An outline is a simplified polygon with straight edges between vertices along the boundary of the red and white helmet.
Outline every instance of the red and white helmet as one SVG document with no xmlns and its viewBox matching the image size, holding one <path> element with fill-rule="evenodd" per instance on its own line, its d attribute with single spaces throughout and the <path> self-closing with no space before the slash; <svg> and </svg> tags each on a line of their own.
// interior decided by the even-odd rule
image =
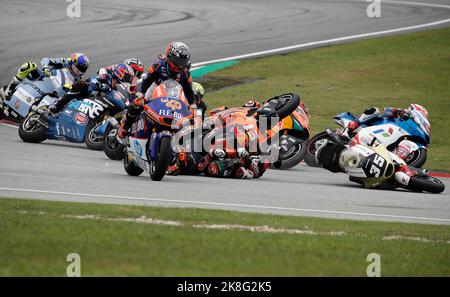
<svg viewBox="0 0 450 297">
<path fill-rule="evenodd" d="M 410 114 L 416 123 L 420 126 L 422 130 L 428 134 L 430 134 L 430 124 L 428 118 L 428 112 L 426 108 L 418 104 L 410 104 L 408 108 Z"/>
</svg>

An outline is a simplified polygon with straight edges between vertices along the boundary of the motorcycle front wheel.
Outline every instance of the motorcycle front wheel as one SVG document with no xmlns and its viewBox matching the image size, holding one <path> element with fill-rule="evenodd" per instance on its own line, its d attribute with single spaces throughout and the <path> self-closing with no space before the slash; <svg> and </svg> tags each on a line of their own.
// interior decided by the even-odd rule
<svg viewBox="0 0 450 297">
<path fill-rule="evenodd" d="M 46 132 L 46 128 L 37 122 L 42 116 L 36 113 L 32 113 L 23 119 L 19 127 L 19 136 L 24 142 L 33 143 L 39 143 L 47 139 Z"/>
<path fill-rule="evenodd" d="M 445 188 L 445 187 L 444 183 L 438 179 L 431 176 L 412 176 L 409 181 L 408 186 L 406 186 L 406 188 L 412 191 L 417 192 L 423 192 L 423 191 L 437 194 L 443 192 Z"/>
<path fill-rule="evenodd" d="M 158 150 L 157 158 L 155 161 L 151 161 L 150 168 L 150 176 L 152 180 L 157 181 L 161 181 L 165 174 L 172 157 L 171 138 L 169 137 L 163 137 L 160 142 Z"/>
</svg>

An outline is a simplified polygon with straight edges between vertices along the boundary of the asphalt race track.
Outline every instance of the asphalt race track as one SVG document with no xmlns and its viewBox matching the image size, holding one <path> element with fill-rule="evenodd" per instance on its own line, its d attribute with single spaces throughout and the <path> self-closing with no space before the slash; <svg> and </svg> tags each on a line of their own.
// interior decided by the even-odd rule
<svg viewBox="0 0 450 297">
<path fill-rule="evenodd" d="M 132 56 L 140 57 L 147 65 L 161 52 L 168 40 L 184 40 L 193 50 L 193 62 L 200 62 L 335 38 L 420 25 L 450 19 L 450 10 L 443 6 L 449 4 L 448 0 L 420 1 L 437 5 L 432 6 L 408 2 L 382 1 L 382 18 L 367 18 L 366 7 L 369 3 L 364 1 L 279 0 L 225 1 L 198 0 L 188 1 L 147 1 L 141 0 L 121 1 L 81 0 L 83 18 L 71 19 L 66 16 L 67 1 L 2 0 L 0 11 L 0 82 L 6 85 L 20 64 L 29 59 L 38 61 L 42 56 L 62 56 L 74 50 L 86 52 L 92 61 L 92 73 L 97 67 L 111 64 Z M 75 201 L 155 205 L 186 207 L 204 207 L 245 211 L 325 217 L 450 224 L 450 180 L 443 178 L 447 188 L 442 195 L 420 194 L 403 191 L 385 191 L 365 190 L 349 182 L 344 174 L 338 175 L 300 165 L 289 171 L 269 171 L 260 180 L 229 180 L 187 176 L 167 177 L 160 183 L 150 181 L 149 176 L 131 177 L 124 172 L 122 162 L 108 160 L 103 152 L 90 151 L 83 145 L 49 141 L 37 145 L 24 143 L 19 139 L 16 127 L 0 124 L 0 196 Z M 421 29 L 450 25 L 449 21 L 428 27 L 414 28 Z"/>
</svg>

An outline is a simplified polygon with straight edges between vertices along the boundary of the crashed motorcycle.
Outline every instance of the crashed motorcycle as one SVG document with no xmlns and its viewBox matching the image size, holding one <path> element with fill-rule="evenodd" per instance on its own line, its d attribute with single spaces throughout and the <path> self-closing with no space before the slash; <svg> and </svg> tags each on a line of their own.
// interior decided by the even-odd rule
<svg viewBox="0 0 450 297">
<path fill-rule="evenodd" d="M 430 124 L 427 118 L 420 114 L 414 111 L 406 118 L 394 118 L 378 117 L 373 120 L 361 125 L 356 134 L 352 135 L 352 139 L 358 143 L 363 144 L 370 144 L 374 139 L 385 147 L 390 151 L 395 153 L 399 156 L 409 165 L 419 168 L 425 164 L 427 155 L 427 150 L 430 144 Z M 315 152 L 330 136 L 324 131 L 314 136 L 308 141 L 304 160 L 310 166 L 316 167 Z M 358 120 L 354 115 L 348 112 L 344 112 L 335 116 L 333 120 L 344 129 L 335 129 L 338 134 L 343 135 L 349 122 Z"/>
<path fill-rule="evenodd" d="M 180 139 L 183 139 L 183 145 L 177 157 L 176 163 L 179 168 L 180 174 L 200 174 L 195 165 L 200 160 L 205 158 L 211 151 L 219 149 L 223 156 L 216 156 L 226 168 L 216 176 L 227 177 L 233 177 L 238 169 L 253 160 L 257 160 L 259 169 L 255 178 L 262 176 L 270 163 L 276 162 L 279 158 L 280 147 L 279 142 L 280 131 L 282 127 L 282 119 L 286 118 L 299 106 L 300 100 L 299 96 L 295 94 L 285 94 L 267 99 L 261 108 L 238 107 L 232 108 L 220 107 L 212 110 L 201 126 L 192 125 L 180 131 Z M 194 149 L 197 144 L 201 149 L 201 153 Z M 244 158 L 240 152 L 245 152 Z M 202 172 L 208 175 L 208 171 Z"/>
<path fill-rule="evenodd" d="M 334 132 L 328 129 L 326 132 L 329 136 L 315 152 L 317 163 L 322 167 L 332 172 L 344 172 L 350 176 L 350 181 L 360 184 L 366 188 L 383 189 L 387 189 L 392 190 L 397 188 L 401 188 L 416 192 L 442 193 L 446 186 L 438 179 L 429 175 L 427 170 L 417 168 L 407 165 L 404 160 L 388 150 L 383 144 L 374 140 L 369 144 L 362 144 L 354 141 L 348 144 L 342 141 L 342 138 Z"/>
</svg>

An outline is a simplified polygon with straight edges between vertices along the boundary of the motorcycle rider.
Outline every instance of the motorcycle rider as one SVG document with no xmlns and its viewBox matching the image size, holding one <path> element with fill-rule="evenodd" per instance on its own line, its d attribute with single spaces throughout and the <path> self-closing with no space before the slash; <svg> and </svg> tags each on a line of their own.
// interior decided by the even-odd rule
<svg viewBox="0 0 450 297">
<path fill-rule="evenodd" d="M 134 72 L 132 68 L 125 64 L 118 64 L 117 66 L 107 69 L 105 73 L 94 76 L 85 80 L 80 80 L 74 83 L 71 89 L 53 105 L 50 106 L 49 110 L 54 114 L 58 113 L 72 100 L 85 98 L 91 96 L 95 96 L 102 92 L 106 94 L 116 89 L 116 84 L 121 83 L 131 83 L 134 77 Z"/>
<path fill-rule="evenodd" d="M 139 59 L 135 58 L 129 58 L 125 60 L 124 60 L 122 64 L 125 64 L 129 66 L 134 70 L 134 74 L 137 80 L 141 79 L 141 77 L 144 71 L 145 70 L 144 65 Z M 111 70 L 116 67 L 117 67 L 118 64 L 114 64 L 107 67 L 101 68 L 97 71 L 97 74 L 107 74 L 109 70 Z"/>
<path fill-rule="evenodd" d="M 366 109 L 363 113 L 357 120 L 349 122 L 346 127 L 348 136 L 353 137 L 357 129 L 363 124 L 367 124 L 376 119 L 380 117 L 389 118 L 398 118 L 402 120 L 408 120 L 410 117 L 413 110 L 415 110 L 420 113 L 423 117 L 428 118 L 428 112 L 423 106 L 416 104 L 410 104 L 407 109 L 396 108 L 390 107 L 385 107 L 382 112 L 376 107 L 371 107 Z"/>
<path fill-rule="evenodd" d="M 34 81 L 43 75 L 50 76 L 52 69 L 58 69 L 67 68 L 71 73 L 76 81 L 81 79 L 87 70 L 89 65 L 89 59 L 85 54 L 76 52 L 71 54 L 71 56 L 67 58 L 49 58 L 45 57 L 40 61 L 42 68 L 40 70 L 35 62 L 25 62 L 20 68 L 9 84 L 4 88 L 0 88 L 0 96 L 5 100 L 10 100 L 18 84 L 26 78 Z"/>
<path fill-rule="evenodd" d="M 155 63 L 150 66 L 146 75 L 146 76 L 138 86 L 136 94 L 136 99 L 129 105 L 125 119 L 118 131 L 118 136 L 124 138 L 132 124 L 142 111 L 144 106 L 148 100 L 144 96 L 149 87 L 154 83 L 159 83 L 166 80 L 171 79 L 177 80 L 181 85 L 189 104 L 192 105 L 195 103 L 195 95 L 192 84 L 192 78 L 188 69 L 191 64 L 190 60 L 191 52 L 188 46 L 181 42 L 172 42 L 167 45 L 165 56 L 160 55 Z"/>
</svg>

